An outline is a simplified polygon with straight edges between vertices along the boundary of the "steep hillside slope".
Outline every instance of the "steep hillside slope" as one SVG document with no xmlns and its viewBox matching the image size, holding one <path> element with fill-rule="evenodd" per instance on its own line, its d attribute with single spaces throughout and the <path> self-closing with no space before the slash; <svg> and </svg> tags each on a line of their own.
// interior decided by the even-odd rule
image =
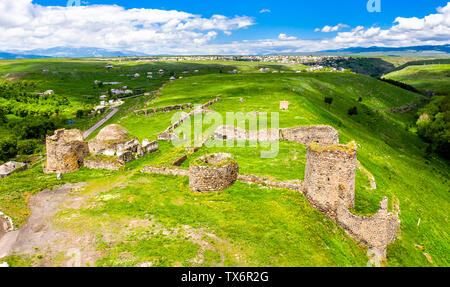
<svg viewBox="0 0 450 287">
<path fill-rule="evenodd" d="M 408 66 L 402 69 L 388 74 L 383 77 L 389 79 L 390 79 L 410 85 L 423 92 L 433 92 L 439 95 L 450 95 L 450 64 L 433 64 L 431 65 L 422 65 Z"/>
</svg>

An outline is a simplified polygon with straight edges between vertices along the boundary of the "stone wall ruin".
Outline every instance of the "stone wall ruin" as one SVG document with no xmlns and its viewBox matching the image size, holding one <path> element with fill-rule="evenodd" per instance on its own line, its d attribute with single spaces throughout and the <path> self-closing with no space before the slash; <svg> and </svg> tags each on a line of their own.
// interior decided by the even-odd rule
<svg viewBox="0 0 450 287">
<path fill-rule="evenodd" d="M 334 218 L 338 205 L 344 203 L 346 208 L 354 208 L 355 181 L 357 161 L 356 155 L 358 150 L 355 142 L 348 146 L 340 145 L 323 148 L 313 144 L 307 148 L 305 175 L 304 183 L 305 195 L 309 201 L 313 203 L 317 209 L 331 217 Z M 339 200 L 343 194 L 343 201 Z"/>
<path fill-rule="evenodd" d="M 399 223 L 399 219 L 397 214 L 389 213 L 387 209 L 388 203 L 388 199 L 384 198 L 380 205 L 381 209 L 372 217 L 357 216 L 349 211 L 354 207 L 355 185 L 355 174 L 357 166 L 357 144 L 353 142 L 346 146 L 342 145 L 331 146 L 324 148 L 320 147 L 316 144 L 311 144 L 307 150 L 307 163 L 305 172 L 304 193 L 308 201 L 312 205 L 338 224 L 350 235 L 373 250 L 376 250 L 382 258 L 386 258 L 386 253 L 387 245 L 395 240 Z"/>
<path fill-rule="evenodd" d="M 323 147 L 339 144 L 339 133 L 333 127 L 329 126 L 317 125 L 319 126 L 302 126 L 291 128 L 280 129 L 281 139 L 283 140 L 300 143 L 306 146 L 312 143 L 316 143 Z"/>
<path fill-rule="evenodd" d="M 204 156 L 198 159 L 192 164 L 190 165 L 189 174 L 189 184 L 192 191 L 201 193 L 222 191 L 231 186 L 237 179 L 239 171 L 239 167 L 231 155 L 222 153 L 223 154 L 213 154 Z"/>
<path fill-rule="evenodd" d="M 175 129 L 183 124 L 185 120 L 193 116 L 194 114 L 199 113 L 203 113 L 206 108 L 221 100 L 219 99 L 221 98 L 217 98 L 210 101 L 209 101 L 201 106 L 194 109 L 194 110 L 187 114 L 182 115 L 180 119 L 175 123 L 170 126 L 163 132 L 158 135 L 158 140 L 161 140 L 168 141 L 177 139 L 176 135 L 172 134 L 171 134 Z"/>
<path fill-rule="evenodd" d="M 84 142 L 82 132 L 75 129 L 71 130 L 62 129 L 54 131 L 56 132 L 51 136 L 47 136 L 46 140 L 47 156 L 47 165 L 45 169 L 45 173 L 69 173 L 77 170 L 82 166 L 84 157 L 89 155 L 89 149 L 88 144 Z"/>
<path fill-rule="evenodd" d="M 192 108 L 192 104 L 191 103 L 188 103 L 184 104 L 174 105 L 168 106 L 153 108 L 151 108 L 142 110 L 138 110 L 134 111 L 135 115 L 142 115 L 142 114 L 146 116 L 150 115 L 155 114 L 158 112 L 168 112 L 176 110 L 181 110 L 190 109 Z"/>
<path fill-rule="evenodd" d="M 22 171 L 27 169 L 27 164 L 19 162 L 10 161 L 0 166 L 0 179 L 8 176 L 16 172 Z"/>
<path fill-rule="evenodd" d="M 273 129 L 254 131 L 248 131 L 237 127 L 229 126 L 221 126 L 217 128 L 214 134 L 214 137 L 219 140 L 231 140 L 254 141 L 268 141 L 272 142 L 281 139 L 287 141 L 299 143 L 306 146 L 312 143 L 316 143 L 321 146 L 339 145 L 339 133 L 333 128 L 329 126 L 322 126 L 300 126 L 292 128 L 286 128 L 277 130 Z"/>
<path fill-rule="evenodd" d="M 92 169 L 120 170 L 127 163 L 159 150 L 158 141 L 152 141 L 144 140 L 142 146 L 137 139 L 129 139 L 129 134 L 123 127 L 116 125 L 109 125 L 101 130 L 95 139 L 88 142 L 84 142 L 81 131 L 77 130 L 57 130 L 53 136 L 47 137 L 47 166 L 44 172 L 51 173 L 65 173 L 77 171 L 82 165 Z"/>
</svg>

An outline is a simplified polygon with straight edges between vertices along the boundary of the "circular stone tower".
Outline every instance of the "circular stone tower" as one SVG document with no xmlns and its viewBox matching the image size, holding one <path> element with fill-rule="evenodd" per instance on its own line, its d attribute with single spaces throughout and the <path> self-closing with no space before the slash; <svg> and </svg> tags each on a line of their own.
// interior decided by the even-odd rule
<svg viewBox="0 0 450 287">
<path fill-rule="evenodd" d="M 304 187 L 306 197 L 310 203 L 326 214 L 331 217 L 335 217 L 338 206 L 342 205 L 348 208 L 354 208 L 355 182 L 355 178 L 357 162 L 357 144 L 353 142 L 347 145 L 336 145 L 323 148 L 316 144 L 311 144 L 307 150 L 307 158 Z"/>
<path fill-rule="evenodd" d="M 204 193 L 221 191 L 231 186 L 237 179 L 239 171 L 239 167 L 237 163 L 230 154 L 219 153 L 217 154 L 212 154 L 201 157 L 193 162 L 190 166 L 189 172 L 190 184 L 191 191 Z"/>
</svg>

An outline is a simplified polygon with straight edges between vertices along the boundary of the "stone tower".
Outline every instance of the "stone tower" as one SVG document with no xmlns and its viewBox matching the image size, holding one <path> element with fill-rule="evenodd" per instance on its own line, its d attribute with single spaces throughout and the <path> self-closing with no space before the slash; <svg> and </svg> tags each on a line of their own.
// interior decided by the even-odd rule
<svg viewBox="0 0 450 287">
<path fill-rule="evenodd" d="M 47 173 L 69 173 L 77 170 L 82 166 L 84 157 L 89 155 L 89 148 L 87 143 L 83 141 L 82 132 L 76 129 L 68 130 L 65 129 L 55 130 L 55 134 L 46 138 L 47 158 L 47 165 L 45 171 Z"/>
<path fill-rule="evenodd" d="M 307 152 L 307 161 L 305 175 L 304 190 L 307 200 L 316 208 L 338 224 L 351 236 L 370 248 L 382 260 L 386 258 L 387 245 L 395 240 L 400 221 L 397 214 L 388 212 L 388 200 L 385 196 L 380 204 L 380 210 L 372 217 L 354 215 L 349 209 L 354 208 L 355 188 L 355 179 L 357 164 L 357 144 L 353 142 L 347 145 L 337 145 L 326 147 L 321 147 L 316 143 L 309 145 Z"/>
<path fill-rule="evenodd" d="M 311 204 L 331 218 L 335 218 L 337 209 L 339 205 L 344 205 L 345 208 L 354 208 L 355 180 L 357 161 L 357 146 L 355 142 L 345 145 L 338 145 L 320 148 L 318 144 L 311 144 L 307 150 L 307 160 L 305 172 L 305 180 L 304 184 L 306 197 Z"/>
</svg>

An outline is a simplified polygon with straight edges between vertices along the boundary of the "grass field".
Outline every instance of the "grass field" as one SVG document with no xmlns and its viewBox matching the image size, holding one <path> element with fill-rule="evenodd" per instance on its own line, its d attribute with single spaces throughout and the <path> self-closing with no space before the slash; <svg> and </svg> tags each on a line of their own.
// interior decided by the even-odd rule
<svg viewBox="0 0 450 287">
<path fill-rule="evenodd" d="M 169 143 L 160 142 L 160 151 L 128 164 L 126 171 L 114 172 L 82 170 L 64 176 L 63 182 L 58 182 L 53 175 L 44 175 L 39 164 L 31 170 L 0 180 L 0 209 L 12 217 L 18 228 L 28 217 L 27 200 L 32 194 L 65 182 L 87 182 L 86 189 L 73 195 L 84 199 L 78 208 L 64 207 L 53 220 L 58 228 L 78 234 L 90 233 L 97 239 L 92 243 L 101 254 L 94 263 L 100 266 L 138 266 L 149 263 L 153 266 L 367 266 L 366 250 L 335 224 L 309 205 L 301 194 L 289 190 L 268 189 L 239 182 L 223 192 L 203 195 L 190 192 L 187 178 L 141 174 L 140 170 L 147 165 L 167 165 L 184 152 L 184 148 L 175 148 Z M 147 117 L 134 115 L 133 109 L 185 103 L 202 104 L 217 97 L 222 99 L 209 108 L 224 116 L 228 112 L 279 112 L 279 101 L 290 101 L 289 111 L 280 111 L 280 128 L 316 124 L 332 125 L 339 131 L 341 144 L 354 140 L 359 144 L 358 161 L 376 178 L 377 190 L 370 190 L 367 176 L 358 169 L 356 183 L 356 213 L 371 214 L 376 212 L 383 195 L 400 202 L 401 235 L 388 249 L 388 266 L 449 266 L 450 258 L 448 212 L 450 204 L 448 163 L 435 156 L 425 158 L 426 145 L 409 127 L 414 121 L 414 112 L 407 114 L 390 114 L 386 110 L 421 100 L 422 96 L 366 76 L 344 73 L 293 73 L 297 67 L 278 67 L 284 74 L 268 74 L 257 72 L 261 64 L 228 62 L 194 63 L 126 63 L 120 66 L 125 72 L 154 70 L 162 67 L 168 71 L 179 71 L 206 68 L 198 74 L 189 74 L 166 85 L 156 100 L 151 96 L 129 100 L 107 124 L 118 123 L 127 128 L 133 137 L 153 139 L 170 125 L 177 112 L 163 113 Z M 263 175 L 282 180 L 304 179 L 306 148 L 298 144 L 280 142 L 279 153 L 275 159 L 263 159 L 258 155 L 264 147 L 229 148 L 225 147 L 205 147 L 188 158 L 181 168 L 188 168 L 189 162 L 205 154 L 217 152 L 233 153 L 239 164 L 241 173 Z M 63 72 L 82 68 L 95 74 L 80 78 L 90 86 L 94 79 L 115 80 L 104 74 L 104 63 L 75 60 L 61 63 L 51 60 L 29 61 L 0 64 L 0 73 L 12 72 L 32 73 L 33 81 L 43 77 L 37 72 L 45 67 Z M 7 261 L 14 266 L 26 265 L 41 266 L 43 261 L 35 257 L 12 256 Z M 58 265 L 58 258 L 45 254 L 47 262 Z M 349 116 L 347 112 L 354 105 L 359 115 Z M 53 83 L 60 83 L 61 92 L 67 92 L 61 79 L 55 79 Z M 94 90 L 74 90 L 75 97 Z M 242 74 L 219 73 L 239 68 Z M 324 101 L 324 97 L 334 97 L 330 107 Z M 424 251 L 431 256 L 433 265 L 424 257 Z M 416 244 L 424 247 L 425 251 L 415 248 Z M 154 83 L 144 86 L 152 89 Z"/>
<path fill-rule="evenodd" d="M 440 95 L 449 95 L 450 91 L 450 81 L 448 80 L 450 76 L 450 64 L 444 64 L 438 65 L 432 64 L 434 65 L 422 65 L 408 66 L 398 71 L 392 72 L 385 76 L 385 78 L 390 79 L 408 84 L 423 92 L 434 92 Z"/>
</svg>

